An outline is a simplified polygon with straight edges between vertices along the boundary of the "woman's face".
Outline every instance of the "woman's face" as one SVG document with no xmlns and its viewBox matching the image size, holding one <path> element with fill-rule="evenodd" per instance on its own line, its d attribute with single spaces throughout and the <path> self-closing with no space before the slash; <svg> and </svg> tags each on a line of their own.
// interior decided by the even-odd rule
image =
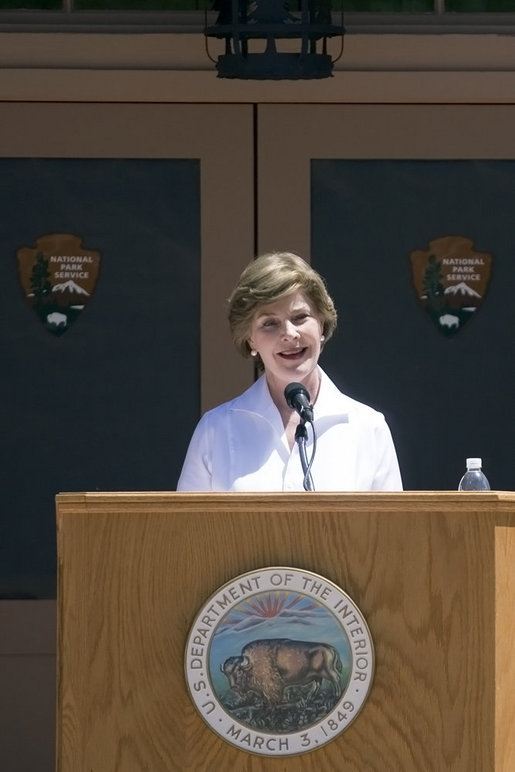
<svg viewBox="0 0 515 772">
<path fill-rule="evenodd" d="M 284 386 L 293 381 L 301 382 L 309 388 L 308 383 L 316 377 L 317 383 L 316 369 L 321 348 L 322 324 L 316 313 L 314 306 L 300 290 L 271 303 L 259 306 L 256 310 L 250 327 L 249 345 L 258 352 L 263 363 L 269 386 L 282 390 Z"/>
</svg>

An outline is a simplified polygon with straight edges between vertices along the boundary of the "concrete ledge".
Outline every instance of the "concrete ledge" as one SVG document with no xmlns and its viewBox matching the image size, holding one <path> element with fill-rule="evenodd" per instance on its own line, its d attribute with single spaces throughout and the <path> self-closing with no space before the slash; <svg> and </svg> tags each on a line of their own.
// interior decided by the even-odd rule
<svg viewBox="0 0 515 772">
<path fill-rule="evenodd" d="M 336 71 L 333 77 L 314 81 L 246 81 L 217 78 L 215 71 L 113 70 L 26 69 L 4 69 L 0 70 L 0 101 L 11 102 L 190 103 L 326 103 L 351 104 L 513 104 L 515 100 L 515 71 L 480 72 L 448 71 L 444 73 L 417 71 L 352 72 Z"/>
</svg>

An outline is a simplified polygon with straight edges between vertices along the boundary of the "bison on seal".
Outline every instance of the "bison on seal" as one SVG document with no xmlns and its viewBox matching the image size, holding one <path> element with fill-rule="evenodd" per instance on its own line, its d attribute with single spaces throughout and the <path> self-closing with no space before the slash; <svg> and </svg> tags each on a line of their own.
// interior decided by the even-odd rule
<svg viewBox="0 0 515 772">
<path fill-rule="evenodd" d="M 228 680 L 230 686 L 240 697 L 245 697 L 252 693 L 260 695 L 271 705 L 278 705 L 284 702 L 287 689 L 296 686 L 310 686 L 305 699 L 312 699 L 318 692 L 324 679 L 331 684 L 336 699 L 340 697 L 342 690 L 340 675 L 342 666 L 337 650 L 329 644 L 279 638 L 253 641 L 244 646 L 240 655 L 227 658 L 220 668 Z"/>
</svg>

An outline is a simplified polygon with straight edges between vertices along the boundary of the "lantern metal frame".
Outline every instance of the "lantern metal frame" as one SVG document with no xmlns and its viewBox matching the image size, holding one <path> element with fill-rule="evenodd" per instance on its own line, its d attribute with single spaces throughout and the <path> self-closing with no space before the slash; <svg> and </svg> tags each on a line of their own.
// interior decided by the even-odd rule
<svg viewBox="0 0 515 772">
<path fill-rule="evenodd" d="M 206 47 L 208 38 L 225 39 L 225 52 L 215 60 L 208 54 L 216 66 L 218 77 L 249 79 L 307 79 L 331 77 L 334 64 L 341 56 L 345 31 L 342 12 L 342 25 L 332 24 L 331 0 L 301 0 L 300 11 L 296 13 L 290 11 L 287 0 L 215 0 L 214 7 L 219 13 L 215 23 L 205 27 Z M 297 52 L 281 52 L 277 50 L 276 40 L 298 40 L 299 48 Z M 327 39 L 340 36 L 342 43 L 339 55 L 334 60 L 327 51 Z M 265 51 L 258 53 L 249 51 L 249 40 L 266 40 Z"/>
</svg>

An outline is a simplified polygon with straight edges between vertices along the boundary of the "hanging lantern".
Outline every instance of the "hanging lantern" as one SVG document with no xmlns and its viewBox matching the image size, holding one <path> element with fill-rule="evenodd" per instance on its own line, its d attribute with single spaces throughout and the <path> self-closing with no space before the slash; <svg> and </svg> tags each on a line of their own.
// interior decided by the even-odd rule
<svg viewBox="0 0 515 772">
<path fill-rule="evenodd" d="M 225 52 L 216 59 L 217 77 L 248 79 L 301 79 L 324 78 L 332 75 L 334 61 L 327 51 L 327 39 L 339 36 L 343 42 L 344 26 L 332 24 L 331 0 L 300 0 L 300 10 L 296 13 L 291 11 L 287 0 L 214 0 L 213 9 L 219 12 L 215 24 L 205 28 L 205 37 L 225 40 Z M 278 51 L 277 40 L 293 41 L 288 47 L 297 50 Z M 260 52 L 250 49 L 258 40 L 264 49 Z"/>
</svg>

